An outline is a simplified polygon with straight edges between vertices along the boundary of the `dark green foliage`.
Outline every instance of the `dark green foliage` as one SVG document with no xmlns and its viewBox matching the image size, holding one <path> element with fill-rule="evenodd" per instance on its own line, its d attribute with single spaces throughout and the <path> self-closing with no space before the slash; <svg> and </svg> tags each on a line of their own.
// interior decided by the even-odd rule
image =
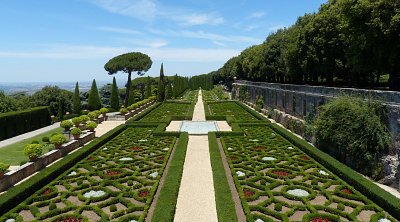
<svg viewBox="0 0 400 222">
<path fill-rule="evenodd" d="M 58 100 L 57 105 L 58 103 L 58 107 L 57 116 L 59 120 L 62 120 L 63 118 L 64 113 L 63 104 L 61 100 Z"/>
<path fill-rule="evenodd" d="M 189 79 L 189 88 L 193 90 L 196 90 L 200 88 L 206 90 L 210 90 L 214 87 L 213 82 L 213 76 L 209 74 L 204 74 L 202 75 L 194 76 Z"/>
<path fill-rule="evenodd" d="M 163 64 L 161 64 L 160 73 L 160 77 L 158 82 L 157 93 L 157 100 L 160 101 L 160 102 L 165 100 L 165 84 L 164 75 Z"/>
<path fill-rule="evenodd" d="M 79 86 L 77 81 L 76 83 L 75 90 L 73 100 L 73 110 L 75 114 L 80 114 L 81 110 L 81 104 L 79 92 Z"/>
<path fill-rule="evenodd" d="M 173 92 L 171 83 L 170 82 L 167 84 L 166 93 L 166 97 L 165 95 L 166 99 L 172 99 L 173 95 Z"/>
<path fill-rule="evenodd" d="M 152 81 L 149 75 L 147 78 L 146 89 L 146 93 L 145 97 L 146 99 L 150 97 L 152 94 Z"/>
<path fill-rule="evenodd" d="M 89 93 L 88 104 L 88 109 L 92 111 L 95 110 L 99 110 L 102 106 L 100 98 L 98 91 L 97 86 L 95 79 L 94 79 L 92 83 L 91 89 Z"/>
<path fill-rule="evenodd" d="M 128 74 L 128 80 L 126 86 L 125 107 L 129 107 L 128 106 L 129 95 L 131 91 L 131 76 L 132 72 L 136 72 L 140 75 L 142 75 L 148 70 L 149 70 L 152 64 L 150 57 L 145 54 L 138 52 L 132 52 L 117 56 L 111 59 L 106 63 L 104 67 L 107 72 L 111 75 L 116 73 L 120 71 L 124 72 Z"/>
<path fill-rule="evenodd" d="M 67 90 L 60 89 L 59 87 L 55 86 L 46 86 L 37 92 L 32 95 L 32 99 L 36 106 L 48 106 L 50 107 L 50 111 L 52 115 L 57 115 L 58 110 L 59 106 L 58 107 L 58 102 L 61 101 L 63 107 L 63 111 L 66 112 L 72 112 L 73 100 L 74 93 L 71 92 Z"/>
<path fill-rule="evenodd" d="M 376 111 L 381 110 L 380 106 L 371 102 L 365 102 L 361 99 L 347 96 L 341 96 L 320 107 L 321 109 L 318 117 L 315 122 L 317 142 L 320 147 L 337 157 L 342 161 L 366 175 L 372 175 L 374 169 L 378 166 L 379 158 L 387 151 L 390 144 L 390 133 L 379 115 Z"/>
<path fill-rule="evenodd" d="M 3 140 L 9 138 L 28 132 L 47 126 L 51 124 L 51 120 L 49 111 L 49 107 L 38 107 L 27 110 L 11 112 L 0 114 L 0 140 Z"/>
<path fill-rule="evenodd" d="M 173 93 L 172 97 L 176 98 L 180 95 L 186 90 L 188 89 L 188 78 L 186 77 L 179 76 L 176 74 L 173 78 L 172 82 L 173 86 Z"/>
<path fill-rule="evenodd" d="M 120 107 L 119 93 L 118 88 L 115 77 L 113 77 L 113 80 L 111 92 L 110 107 L 115 110 L 118 110 Z"/>
<path fill-rule="evenodd" d="M 117 208 L 115 204 L 114 204 L 110 206 L 110 212 L 114 212 L 117 211 Z"/>
</svg>

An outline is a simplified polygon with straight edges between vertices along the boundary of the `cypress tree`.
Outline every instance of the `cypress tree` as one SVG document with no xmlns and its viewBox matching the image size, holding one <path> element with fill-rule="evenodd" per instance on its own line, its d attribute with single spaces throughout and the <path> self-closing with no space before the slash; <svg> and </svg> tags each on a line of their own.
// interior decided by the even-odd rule
<svg viewBox="0 0 400 222">
<path fill-rule="evenodd" d="M 81 104 L 79 92 L 79 86 L 77 81 L 76 84 L 73 100 L 73 110 L 75 114 L 80 114 L 81 112 Z"/>
<path fill-rule="evenodd" d="M 165 100 L 165 87 L 164 78 L 163 63 L 161 65 L 160 72 L 160 76 L 158 86 L 158 101 L 160 101 L 160 102 Z"/>
<path fill-rule="evenodd" d="M 88 109 L 91 110 L 97 110 L 101 108 L 102 107 L 100 97 L 98 92 L 97 85 L 95 79 L 94 79 L 92 83 L 91 89 L 89 93 L 88 104 Z"/>
<path fill-rule="evenodd" d="M 152 93 L 152 88 L 151 90 L 152 85 L 150 76 L 148 76 L 147 80 L 146 93 L 145 97 L 146 99 L 150 97 Z"/>
<path fill-rule="evenodd" d="M 167 83 L 166 98 L 167 99 L 171 99 L 173 95 L 172 86 L 171 82 Z"/>
<path fill-rule="evenodd" d="M 117 111 L 119 110 L 120 106 L 119 90 L 118 89 L 115 77 L 114 76 L 113 81 L 111 92 L 110 104 L 111 108 Z"/>
</svg>

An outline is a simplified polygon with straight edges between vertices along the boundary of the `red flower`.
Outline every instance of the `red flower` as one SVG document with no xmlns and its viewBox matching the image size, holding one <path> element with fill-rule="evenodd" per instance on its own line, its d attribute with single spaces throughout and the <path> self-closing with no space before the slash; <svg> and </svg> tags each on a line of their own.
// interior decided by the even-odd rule
<svg viewBox="0 0 400 222">
<path fill-rule="evenodd" d="M 304 160 L 308 160 L 310 159 L 306 156 L 304 155 L 300 157 L 302 158 L 300 159 Z"/>
<path fill-rule="evenodd" d="M 47 195 L 51 193 L 52 191 L 52 189 L 48 188 L 41 194 L 43 195 Z"/>
<path fill-rule="evenodd" d="M 285 177 L 289 175 L 289 173 L 284 171 L 273 171 L 272 173 L 280 177 Z"/>
<path fill-rule="evenodd" d="M 112 176 L 121 174 L 121 172 L 117 171 L 107 170 L 106 173 L 107 176 Z"/>
<path fill-rule="evenodd" d="M 261 146 L 257 146 L 256 148 L 255 146 L 255 150 L 259 151 L 260 150 L 265 150 L 265 147 Z"/>
<path fill-rule="evenodd" d="M 310 222 L 331 222 L 329 219 L 320 217 L 318 217 L 311 219 Z"/>
<path fill-rule="evenodd" d="M 248 189 L 244 189 L 243 191 L 246 198 L 251 197 L 254 195 L 254 192 Z"/>
<path fill-rule="evenodd" d="M 140 147 L 133 147 L 129 149 L 136 151 L 142 150 L 142 148 Z"/>
<path fill-rule="evenodd" d="M 143 198 L 148 196 L 149 192 L 150 191 L 145 190 L 144 191 L 140 191 L 139 196 L 139 197 Z"/>
<path fill-rule="evenodd" d="M 231 156 L 230 159 L 232 160 L 236 160 L 239 159 L 235 156 Z"/>
<path fill-rule="evenodd" d="M 351 190 L 349 189 L 345 188 L 340 191 L 347 194 L 353 194 Z"/>
</svg>

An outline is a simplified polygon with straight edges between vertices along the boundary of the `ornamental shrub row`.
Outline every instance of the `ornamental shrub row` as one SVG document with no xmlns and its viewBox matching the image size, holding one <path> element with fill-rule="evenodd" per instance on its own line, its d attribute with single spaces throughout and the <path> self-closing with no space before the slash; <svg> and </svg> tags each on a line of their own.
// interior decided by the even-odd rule
<svg viewBox="0 0 400 222">
<path fill-rule="evenodd" d="M 26 110 L 4 113 L 0 114 L 0 140 L 8 139 L 9 138 L 28 132 L 47 126 L 51 124 L 51 118 L 50 116 L 49 107 L 38 107 Z"/>
</svg>

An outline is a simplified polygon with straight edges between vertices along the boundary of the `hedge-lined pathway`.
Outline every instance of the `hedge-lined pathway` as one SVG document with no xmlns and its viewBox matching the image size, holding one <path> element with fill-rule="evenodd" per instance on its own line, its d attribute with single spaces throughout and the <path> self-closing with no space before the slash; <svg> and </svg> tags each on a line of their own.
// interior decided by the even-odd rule
<svg viewBox="0 0 400 222">
<path fill-rule="evenodd" d="M 178 222 L 197 221 L 206 221 L 210 222 L 214 221 L 218 221 L 215 200 L 215 194 L 213 181 L 213 177 L 210 159 L 208 136 L 204 135 L 198 136 L 190 135 L 185 160 L 182 179 L 179 191 L 174 221 Z M 205 117 L 204 108 L 202 100 L 201 90 L 199 94 L 198 100 L 195 107 L 192 120 L 195 121 L 205 121 Z"/>
</svg>

